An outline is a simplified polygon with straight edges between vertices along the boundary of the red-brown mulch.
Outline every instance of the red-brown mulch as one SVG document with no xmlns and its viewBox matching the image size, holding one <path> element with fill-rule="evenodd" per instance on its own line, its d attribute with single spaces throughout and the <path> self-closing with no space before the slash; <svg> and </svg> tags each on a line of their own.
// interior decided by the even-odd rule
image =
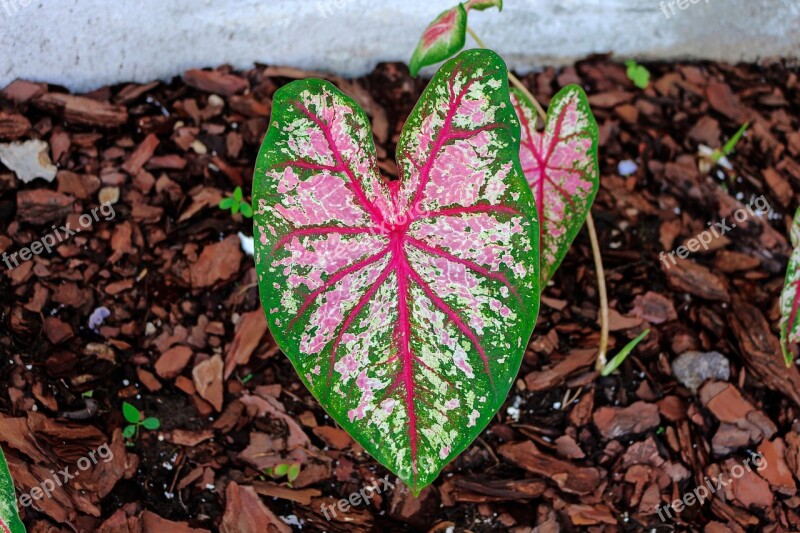
<svg viewBox="0 0 800 533">
<path fill-rule="evenodd" d="M 242 253 L 237 232 L 251 233 L 251 222 L 216 208 L 220 199 L 240 184 L 249 195 L 254 160 L 267 126 L 273 91 L 290 80 L 312 74 L 294 69 L 260 66 L 249 71 L 190 71 L 172 82 L 105 87 L 85 95 L 70 95 L 56 87 L 18 81 L 0 93 L 0 143 L 41 138 L 59 172 L 51 184 L 41 179 L 25 183 L 0 164 L 0 252 L 10 254 L 68 222 L 79 228 L 81 215 L 114 198 L 114 219 L 102 218 L 55 249 L 0 275 L 0 441 L 21 494 L 106 442 L 114 453 L 23 512 L 30 531 L 162 532 L 167 531 L 474 531 L 623 531 L 687 529 L 710 531 L 800 531 L 797 488 L 800 470 L 800 372 L 784 368 L 777 342 L 778 300 L 789 250 L 786 231 L 800 192 L 800 87 L 797 67 L 769 61 L 762 65 L 650 64 L 654 84 L 643 92 L 628 82 L 623 67 L 599 56 L 560 70 L 548 69 L 524 79 L 545 104 L 564 83 L 585 86 L 601 129 L 601 189 L 593 210 L 603 251 L 611 308 L 612 354 L 647 327 L 653 330 L 614 376 L 600 377 L 591 369 L 599 336 L 596 280 L 587 235 L 582 232 L 545 295 L 540 316 L 514 390 L 490 427 L 416 500 L 400 484 L 327 521 L 322 509 L 388 474 L 324 414 L 272 341 L 259 303 L 253 259 Z M 393 150 L 403 122 L 425 86 L 398 64 L 385 64 L 358 80 L 332 79 L 371 115 L 383 172 L 396 177 Z M 763 193 L 774 211 L 769 219 L 752 217 L 710 246 L 671 267 L 658 259 Z M 655 510 L 741 463 L 755 452 L 762 453 L 768 467 L 747 472 L 724 489 L 662 521 Z M 751 130 L 730 157 L 734 171 L 698 168 L 697 145 L 720 146 L 747 120 Z M 129 448 L 123 443 L 123 400 L 162 422 L 159 431 L 141 430 Z M 269 466 L 301 462 L 301 473 L 292 485 L 263 474 Z M 91 328 L 88 319 L 99 306 L 111 312 L 101 325 Z M 618 175 L 619 161 L 634 160 L 639 168 L 630 176 Z"/>
</svg>

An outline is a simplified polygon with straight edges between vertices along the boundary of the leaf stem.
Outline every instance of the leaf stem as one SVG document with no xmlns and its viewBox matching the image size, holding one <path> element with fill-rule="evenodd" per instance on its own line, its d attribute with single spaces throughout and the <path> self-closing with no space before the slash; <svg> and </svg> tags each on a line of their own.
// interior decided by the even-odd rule
<svg viewBox="0 0 800 533">
<path fill-rule="evenodd" d="M 607 362 L 606 355 L 608 343 L 609 331 L 609 310 L 603 263 L 595 226 L 591 211 L 587 212 L 586 224 L 590 237 L 598 284 L 598 290 L 600 302 L 600 312 L 601 334 L 596 365 L 596 369 L 601 372 Z"/>
<path fill-rule="evenodd" d="M 587 214 L 586 223 L 590 238 L 598 283 L 598 289 L 600 304 L 601 335 L 596 366 L 599 372 L 605 367 L 607 360 L 606 355 L 609 335 L 608 300 L 602 258 L 591 210 Z M 508 76 L 511 83 L 521 91 L 530 101 L 545 124 L 547 117 L 546 112 L 534 96 L 516 76 L 509 71 Z M 484 49 L 488 47 L 471 28 L 467 25 L 467 31 L 480 47 Z"/>
</svg>

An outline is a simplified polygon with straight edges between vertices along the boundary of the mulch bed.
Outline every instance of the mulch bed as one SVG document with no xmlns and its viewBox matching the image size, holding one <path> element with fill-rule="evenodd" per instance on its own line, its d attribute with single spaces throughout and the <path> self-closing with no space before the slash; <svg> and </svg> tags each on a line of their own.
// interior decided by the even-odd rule
<svg viewBox="0 0 800 533">
<path fill-rule="evenodd" d="M 196 531 L 541 531 L 795 531 L 800 530 L 800 422 L 800 371 L 784 367 L 778 345 L 778 300 L 790 247 L 786 232 L 800 192 L 800 86 L 797 67 L 779 62 L 734 66 L 708 63 L 650 65 L 653 85 L 643 92 L 627 81 L 624 67 L 598 56 L 561 70 L 548 69 L 524 79 L 545 104 L 563 84 L 579 83 L 587 90 L 601 130 L 601 189 L 593 209 L 603 251 L 611 308 L 612 354 L 647 327 L 653 330 L 615 375 L 600 378 L 591 368 L 599 337 L 597 287 L 587 234 L 582 232 L 549 288 L 515 388 L 487 431 L 415 500 L 403 486 L 383 487 L 378 480 L 388 473 L 336 426 L 307 392 L 271 338 L 259 303 L 253 259 L 242 251 L 237 233 L 251 234 L 251 222 L 216 208 L 220 199 L 240 184 L 249 195 L 254 160 L 268 123 L 272 95 L 279 86 L 314 73 L 262 65 L 249 71 L 190 71 L 169 83 L 113 86 L 75 97 L 56 87 L 17 81 L 0 93 L 0 142 L 43 139 L 58 173 L 54 180 L 24 182 L 0 164 L 0 253 L 12 254 L 65 224 L 82 228 L 80 216 L 113 199 L 114 218 L 101 217 L 55 248 L 0 274 L 0 441 L 21 494 L 108 442 L 114 458 L 94 465 L 23 511 L 29 531 L 169 532 Z M 381 64 L 371 75 L 355 80 L 330 78 L 370 114 L 384 174 L 397 176 L 393 150 L 403 123 L 425 85 L 399 64 Z M 763 194 L 774 211 L 768 218 L 752 217 L 677 265 L 658 259 Z M 660 519 L 656 509 L 743 463 L 759 451 L 768 467 L 749 470 L 704 501 Z M 730 158 L 735 170 L 698 168 L 698 144 L 719 147 L 747 120 L 751 130 Z M 129 448 L 123 443 L 123 400 L 162 422 L 159 431 L 141 430 Z M 321 509 L 374 482 L 385 491 L 328 521 Z M 269 466 L 301 461 L 301 474 L 291 485 L 263 474 Z M 633 175 L 620 176 L 617 164 L 626 159 L 638 163 Z M 100 324 L 99 306 L 111 311 Z"/>
</svg>

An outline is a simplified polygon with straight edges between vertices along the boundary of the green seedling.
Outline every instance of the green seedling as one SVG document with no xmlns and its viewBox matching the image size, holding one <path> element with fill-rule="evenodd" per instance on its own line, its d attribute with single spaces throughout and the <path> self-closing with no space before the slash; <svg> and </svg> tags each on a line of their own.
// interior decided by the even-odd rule
<svg viewBox="0 0 800 533">
<path fill-rule="evenodd" d="M 639 64 L 633 60 L 626 60 L 625 64 L 627 68 L 627 77 L 633 82 L 635 86 L 643 90 L 649 88 L 651 74 L 647 68 Z"/>
<path fill-rule="evenodd" d="M 711 159 L 714 163 L 718 163 L 722 158 L 731 154 L 734 150 L 746 131 L 749 127 L 749 122 L 745 122 L 739 129 L 730 140 L 727 141 L 721 149 L 715 149 L 711 155 Z"/>
<path fill-rule="evenodd" d="M 276 479 L 281 477 L 286 476 L 288 486 L 291 487 L 293 482 L 296 480 L 300 473 L 301 469 L 300 463 L 295 463 L 291 464 L 279 464 L 274 467 L 269 467 L 263 472 L 268 476 Z"/>
<path fill-rule="evenodd" d="M 125 419 L 129 424 L 123 430 L 123 437 L 128 440 L 127 444 L 132 446 L 132 441 L 138 436 L 139 428 L 143 427 L 148 430 L 157 430 L 160 426 L 160 420 L 154 417 L 146 417 L 134 406 L 127 402 L 123 402 L 123 415 Z"/>
<path fill-rule="evenodd" d="M 650 333 L 650 329 L 647 329 L 630 342 L 615 356 L 606 364 L 601 371 L 601 375 L 605 377 L 611 374 L 619 367 L 638 344 Z"/>
<path fill-rule="evenodd" d="M 233 193 L 233 195 L 222 199 L 219 204 L 219 208 L 222 210 L 230 210 L 234 215 L 240 212 L 245 218 L 252 218 L 253 214 L 253 209 L 249 202 L 245 201 L 243 198 L 243 192 L 241 187 L 237 186 Z"/>
</svg>

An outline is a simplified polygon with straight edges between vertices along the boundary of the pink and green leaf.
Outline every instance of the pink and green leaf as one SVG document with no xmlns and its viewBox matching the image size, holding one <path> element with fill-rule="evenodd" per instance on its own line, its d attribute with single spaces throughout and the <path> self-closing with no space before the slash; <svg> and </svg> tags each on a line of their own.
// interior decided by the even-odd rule
<svg viewBox="0 0 800 533">
<path fill-rule="evenodd" d="M 473 9 L 481 11 L 494 7 L 497 7 L 499 11 L 502 11 L 503 5 L 503 0 L 470 0 L 464 4 L 466 11 Z"/>
<path fill-rule="evenodd" d="M 800 207 L 795 214 L 790 232 L 790 238 L 793 246 L 793 250 L 788 263 L 784 286 L 780 299 L 781 315 L 780 329 L 782 350 L 787 367 L 791 366 L 793 359 L 793 355 L 787 344 L 800 342 Z"/>
<path fill-rule="evenodd" d="M 492 51 L 470 50 L 447 62 L 436 74 L 405 124 L 397 149 L 401 180 L 389 182 L 380 175 L 368 118 L 354 101 L 321 79 L 293 82 L 275 93 L 271 123 L 257 161 L 254 184 L 256 252 L 261 298 L 274 337 L 309 389 L 328 413 L 379 461 L 405 481 L 415 494 L 434 480 L 442 468 L 472 442 L 499 409 L 514 380 L 538 312 L 539 261 L 533 199 L 519 165 L 519 125 L 510 102 L 505 63 Z"/>
<path fill-rule="evenodd" d="M 13 482 L 2 450 L 0 447 L 0 533 L 25 533 L 25 528 L 18 515 L 16 494 Z"/>
<path fill-rule="evenodd" d="M 456 6 L 443 12 L 426 28 L 410 61 L 409 66 L 411 75 L 416 77 L 421 68 L 438 63 L 451 57 L 461 50 L 464 46 L 466 41 L 467 21 L 467 11 L 461 3 Z"/>
<path fill-rule="evenodd" d="M 599 187 L 598 142 L 598 129 L 584 91 L 576 85 L 569 85 L 561 90 L 552 100 L 549 106 L 546 124 L 543 131 L 537 131 L 536 125 L 537 113 L 532 103 L 521 91 L 512 88 L 512 101 L 521 123 L 520 158 L 523 170 L 533 193 L 539 225 L 539 246 L 541 257 L 541 281 L 543 287 L 556 271 L 585 220 Z"/>
</svg>

